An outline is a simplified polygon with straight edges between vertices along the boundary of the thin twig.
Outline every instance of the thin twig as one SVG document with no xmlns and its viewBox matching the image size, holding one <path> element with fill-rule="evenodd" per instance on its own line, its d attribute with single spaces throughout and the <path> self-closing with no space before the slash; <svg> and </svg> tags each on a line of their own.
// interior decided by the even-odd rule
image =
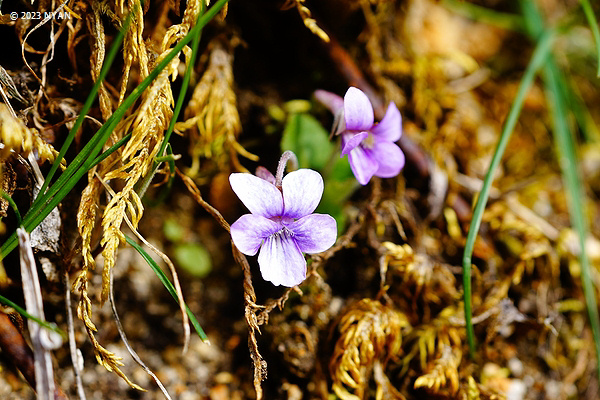
<svg viewBox="0 0 600 400">
<path fill-rule="evenodd" d="M 224 229 L 228 232 L 230 232 L 230 226 L 217 209 L 216 209 L 204 200 L 201 195 L 199 190 L 195 184 L 193 180 L 186 175 L 182 173 L 178 168 L 176 170 L 177 175 L 181 178 L 191 194 L 192 194 L 194 198 L 205 210 L 211 214 Z"/>
<path fill-rule="evenodd" d="M 254 368 L 254 378 L 253 382 L 257 400 L 262 399 L 263 393 L 261 383 L 267 376 L 267 364 L 259 352 L 256 337 L 256 332 L 260 333 L 259 322 L 255 311 L 266 308 L 256 304 L 256 296 L 252 281 L 252 276 L 250 266 L 244 254 L 239 251 L 232 241 L 232 252 L 235 260 L 242 268 L 244 277 L 243 286 L 244 290 L 245 318 L 248 328 L 248 345 Z M 189 191 L 197 202 L 216 219 L 219 224 L 228 232 L 230 232 L 230 226 L 217 209 L 213 207 L 203 199 L 199 190 L 193 180 L 176 169 L 177 175 L 182 179 Z"/>
<path fill-rule="evenodd" d="M 22 58 L 26 66 L 32 74 L 43 86 L 42 81 L 35 73 L 27 61 L 25 57 L 25 45 L 30 34 L 48 22 L 52 20 L 53 15 L 52 13 L 47 16 L 41 21 L 24 36 L 23 42 L 21 46 L 22 54 Z M 54 12 L 59 12 L 66 4 L 69 0 L 65 0 Z M 55 40 L 54 35 L 51 34 L 51 44 L 53 44 Z M 44 53 L 48 54 L 48 50 Z M 42 53 L 39 50 L 38 53 Z"/>
<path fill-rule="evenodd" d="M 124 330 L 119 318 L 114 299 L 113 280 L 114 282 L 112 270 L 110 273 L 109 288 L 109 300 L 118 331 L 121 338 L 132 358 L 144 369 L 146 373 L 152 377 L 164 395 L 168 400 L 172 400 L 169 394 L 166 389 L 162 383 L 149 367 L 148 368 L 136 352 L 130 345 L 127 338 Z"/>
<path fill-rule="evenodd" d="M 184 340 L 183 353 L 185 354 L 189 346 L 190 338 L 189 318 L 186 311 L 185 304 L 181 287 L 175 267 L 169 257 L 147 241 L 135 228 L 126 214 L 125 216 L 125 221 L 129 228 L 136 236 L 140 240 L 164 261 L 168 266 L 173 278 L 175 290 L 177 294 L 177 298 L 182 316 L 182 321 L 184 333 Z M 103 185 L 110 196 L 114 197 L 115 193 L 112 189 L 96 171 L 95 175 Z"/>
</svg>

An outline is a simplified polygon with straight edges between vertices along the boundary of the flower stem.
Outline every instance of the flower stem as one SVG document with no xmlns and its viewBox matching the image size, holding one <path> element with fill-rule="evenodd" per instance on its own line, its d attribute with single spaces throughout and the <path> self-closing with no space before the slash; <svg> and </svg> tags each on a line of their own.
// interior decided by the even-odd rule
<svg viewBox="0 0 600 400">
<path fill-rule="evenodd" d="M 283 153 L 280 159 L 277 170 L 275 179 L 276 177 L 275 187 L 281 188 L 282 184 L 282 180 L 284 171 L 288 161 L 291 161 L 291 170 L 296 170 L 298 167 L 298 160 L 294 152 L 288 150 Z"/>
</svg>

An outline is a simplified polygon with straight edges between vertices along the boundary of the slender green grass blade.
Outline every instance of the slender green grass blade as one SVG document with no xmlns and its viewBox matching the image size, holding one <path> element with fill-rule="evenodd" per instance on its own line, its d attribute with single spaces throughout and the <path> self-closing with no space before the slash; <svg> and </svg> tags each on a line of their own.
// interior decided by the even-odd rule
<svg viewBox="0 0 600 400">
<path fill-rule="evenodd" d="M 126 236 L 126 242 L 134 248 L 144 259 L 153 270 L 161 282 L 172 296 L 178 304 L 179 303 L 176 291 L 173 285 L 157 263 L 152 258 L 149 254 L 130 237 Z M 190 321 L 194 327 L 198 335 L 202 341 L 207 342 L 208 338 L 198 321 L 187 305 L 185 305 L 186 311 Z"/>
<path fill-rule="evenodd" d="M 594 288 L 590 273 L 589 261 L 585 246 L 585 239 L 587 235 L 587 226 L 583 211 L 583 196 L 576 165 L 575 145 L 567 121 L 567 110 L 573 107 L 569 103 L 569 88 L 553 57 L 549 57 L 548 62 L 544 69 L 544 73 L 546 88 L 546 93 L 551 110 L 551 114 L 555 132 L 554 133 L 555 143 L 569 200 L 568 205 L 572 225 L 579 235 L 580 252 L 579 259 L 581 271 L 581 278 L 583 290 L 595 344 L 598 377 L 600 381 L 600 322 Z M 536 28 L 543 24 L 543 18 L 533 1 L 521 0 L 521 7 L 529 27 L 534 29 L 529 31 L 531 36 L 538 36 Z M 599 41 L 595 40 L 598 47 Z"/>
<path fill-rule="evenodd" d="M 166 187 L 163 187 L 161 191 L 158 196 L 154 199 L 149 199 L 147 195 L 144 197 L 144 201 L 148 206 L 152 207 L 156 206 L 164 201 L 167 197 L 171 191 L 173 184 L 175 176 L 175 159 L 173 155 L 172 149 L 169 143 L 166 148 L 167 155 L 160 157 L 156 157 L 157 162 L 167 162 L 169 165 L 169 171 L 170 173 Z"/>
<path fill-rule="evenodd" d="M 518 119 L 521 110 L 527 93 L 538 71 L 547 59 L 552 47 L 554 36 L 554 31 L 548 30 L 541 37 L 535 49 L 530 62 L 524 74 L 519 86 L 516 97 L 512 105 L 502 130 L 500 139 L 493 155 L 491 163 L 484 180 L 482 189 L 478 196 L 467 238 L 463 258 L 463 276 L 465 317 L 470 356 L 474 359 L 475 351 L 475 339 L 472 321 L 471 298 L 471 266 L 472 254 L 475 242 L 489 194 L 494 174 L 500 162 Z"/>
<path fill-rule="evenodd" d="M 23 225 L 28 232 L 32 231 L 62 200 L 66 195 L 87 172 L 91 167 L 111 133 L 126 112 L 141 95 L 150 84 L 166 66 L 194 37 L 220 10 L 229 0 L 219 0 L 200 18 L 197 25 L 186 35 L 133 91 L 93 137 L 56 181 L 40 199 L 29 211 L 23 219 Z M 0 248 L 0 255 L 3 259 L 16 247 L 17 243 L 16 233 L 13 233 Z"/>
<path fill-rule="evenodd" d="M 91 166 L 92 168 L 101 162 L 113 153 L 119 148 L 126 144 L 128 142 L 132 135 L 133 134 L 129 133 L 128 134 L 118 141 L 112 146 L 101 154 L 95 158 Z"/>
<path fill-rule="evenodd" d="M 589 0 L 580 0 L 581 5 L 584 11 L 584 13 L 589 24 L 593 35 L 596 47 L 596 51 L 598 56 L 598 62 L 597 77 L 600 77 L 600 31 L 591 5 Z"/>
<path fill-rule="evenodd" d="M 588 228 L 584 214 L 584 205 L 582 187 L 578 174 L 574 140 L 567 123 L 567 114 L 568 106 L 565 101 L 564 88 L 561 82 L 561 72 L 551 59 L 544 68 L 544 73 L 546 88 L 546 95 L 549 102 L 554 131 L 555 146 L 558 155 L 567 192 L 569 213 L 572 225 L 578 233 L 580 250 L 579 255 L 579 260 L 581 272 L 581 279 L 584 295 L 595 343 L 597 362 L 600 362 L 600 320 L 594 286 L 591 275 L 589 261 L 586 248 L 586 240 Z M 600 380 L 600 367 L 597 374 Z"/>
<path fill-rule="evenodd" d="M 24 309 L 5 297 L 0 295 L 0 303 L 10 307 L 14 309 L 25 318 L 30 319 L 36 322 L 41 326 L 45 328 L 53 331 L 59 334 L 63 339 L 67 339 L 67 334 L 55 325 L 42 320 L 30 314 Z"/>
<path fill-rule="evenodd" d="M 13 210 L 17 219 L 17 222 L 20 227 L 22 224 L 22 220 L 21 215 L 16 204 L 12 198 L 12 197 L 7 194 L 7 193 L 0 189 L 0 196 L 7 201 Z"/>
</svg>

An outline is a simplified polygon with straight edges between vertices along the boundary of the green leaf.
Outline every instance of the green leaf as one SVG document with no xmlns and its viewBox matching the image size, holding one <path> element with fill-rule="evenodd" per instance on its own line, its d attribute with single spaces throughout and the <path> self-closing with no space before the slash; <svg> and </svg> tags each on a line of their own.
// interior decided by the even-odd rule
<svg viewBox="0 0 600 400">
<path fill-rule="evenodd" d="M 283 134 L 281 145 L 282 152 L 289 150 L 293 151 L 297 156 L 300 168 L 311 168 L 319 170 L 323 169 L 327 163 L 333 150 L 333 144 L 331 144 L 328 137 L 328 133 L 315 118 L 307 114 L 299 113 L 291 113 L 288 119 Z"/>
<path fill-rule="evenodd" d="M 175 300 L 175 301 L 179 303 L 177 293 L 173 285 L 169 279 L 158 265 L 146 251 L 130 237 L 125 236 L 126 242 L 136 250 L 153 270 L 165 287 Z M 187 305 L 185 305 L 186 311 L 190 321 L 194 327 L 198 335 L 202 341 L 207 342 L 208 338 L 198 321 Z"/>
<path fill-rule="evenodd" d="M 346 157 L 341 158 L 336 154 L 334 164 L 324 183 L 324 192 L 320 203 L 315 212 L 330 215 L 335 219 L 337 224 L 338 236 L 344 234 L 347 219 L 343 209 L 344 203 L 355 191 L 360 186 L 354 177 Z"/>
<path fill-rule="evenodd" d="M 212 268 L 212 264 L 210 254 L 203 245 L 192 243 L 188 243 L 175 246 L 174 256 L 177 263 L 187 272 L 196 277 L 202 278 L 208 275 Z"/>
<path fill-rule="evenodd" d="M 163 233 L 167 239 L 173 242 L 178 243 L 183 239 L 184 235 L 184 228 L 180 225 L 178 221 L 172 218 L 168 218 L 164 223 L 163 228 Z"/>
</svg>

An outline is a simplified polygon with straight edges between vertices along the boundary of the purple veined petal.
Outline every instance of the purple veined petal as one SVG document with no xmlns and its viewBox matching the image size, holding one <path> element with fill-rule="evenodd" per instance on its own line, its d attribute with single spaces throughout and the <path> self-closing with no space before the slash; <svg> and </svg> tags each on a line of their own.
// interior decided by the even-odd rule
<svg viewBox="0 0 600 400">
<path fill-rule="evenodd" d="M 330 110 L 334 115 L 343 110 L 344 106 L 344 99 L 340 96 L 334 93 L 319 89 L 314 92 L 314 95 L 316 99 Z"/>
<path fill-rule="evenodd" d="M 384 178 L 390 178 L 398 175 L 405 164 L 405 157 L 401 149 L 393 142 L 376 141 L 372 151 L 372 153 L 377 160 L 379 165 L 379 167 L 375 173 L 376 176 Z"/>
<path fill-rule="evenodd" d="M 385 115 L 383 119 L 370 130 L 378 139 L 391 142 L 395 142 L 400 139 L 402 132 L 402 121 L 401 114 L 393 101 L 389 105 Z"/>
<path fill-rule="evenodd" d="M 337 225 L 335 219 L 329 215 L 323 214 L 312 214 L 299 219 L 286 227 L 293 233 L 294 239 L 302 252 L 311 254 L 323 252 L 335 244 L 337 237 Z"/>
<path fill-rule="evenodd" d="M 314 170 L 306 169 L 300 169 L 287 174 L 282 181 L 282 188 L 284 203 L 284 208 L 283 217 L 300 218 L 310 214 L 315 210 L 321 199 L 324 188 L 323 180 L 320 174 Z"/>
<path fill-rule="evenodd" d="M 344 114 L 347 130 L 363 131 L 368 130 L 373 126 L 374 120 L 374 114 L 372 105 L 367 96 L 360 90 L 354 87 L 350 87 L 344 97 Z"/>
<path fill-rule="evenodd" d="M 348 157 L 351 168 L 358 182 L 362 185 L 366 185 L 378 169 L 378 163 L 373 155 L 371 150 L 363 148 L 362 146 L 358 146 L 349 153 Z"/>
<path fill-rule="evenodd" d="M 362 142 L 362 141 L 368 137 L 368 132 L 359 132 L 361 133 L 354 134 L 348 133 L 342 134 L 342 148 L 341 157 L 348 154 Z"/>
<path fill-rule="evenodd" d="M 265 239 L 283 228 L 282 225 L 259 215 L 245 214 L 231 225 L 230 231 L 233 242 L 238 249 L 244 254 L 251 256 L 255 255 Z"/>
<path fill-rule="evenodd" d="M 275 234 L 270 236 L 266 239 L 259 252 L 258 261 L 263 278 L 277 286 L 282 285 L 288 287 L 292 287 L 300 284 L 306 277 L 306 260 L 289 232 L 284 229 L 281 233 Z"/>
<path fill-rule="evenodd" d="M 272 184 L 263 179 L 248 173 L 232 173 L 229 178 L 230 183 L 233 190 L 242 202 L 252 214 L 260 215 L 267 218 L 281 215 L 283 211 L 283 198 L 280 191 Z"/>
<path fill-rule="evenodd" d="M 260 178 L 274 185 L 275 185 L 276 179 L 275 177 L 269 170 L 262 166 L 258 166 L 255 172 L 255 175 Z"/>
</svg>

